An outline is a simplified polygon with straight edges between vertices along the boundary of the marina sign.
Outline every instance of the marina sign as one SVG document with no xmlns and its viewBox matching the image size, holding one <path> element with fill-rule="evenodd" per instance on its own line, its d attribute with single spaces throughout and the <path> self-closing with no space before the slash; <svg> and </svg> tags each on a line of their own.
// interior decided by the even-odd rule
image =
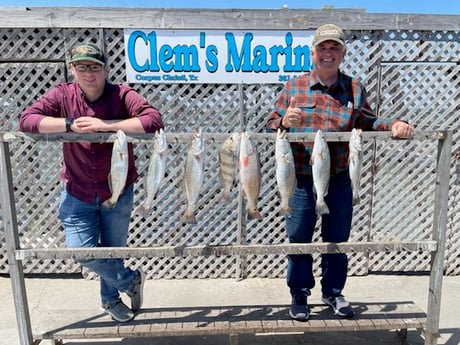
<svg viewBox="0 0 460 345">
<path fill-rule="evenodd" d="M 262 83 L 282 83 L 311 69 L 310 56 L 310 49 L 314 31 L 272 31 L 182 30 L 125 29 L 124 34 L 127 82 L 132 83 L 243 83 L 247 84 Z"/>
</svg>

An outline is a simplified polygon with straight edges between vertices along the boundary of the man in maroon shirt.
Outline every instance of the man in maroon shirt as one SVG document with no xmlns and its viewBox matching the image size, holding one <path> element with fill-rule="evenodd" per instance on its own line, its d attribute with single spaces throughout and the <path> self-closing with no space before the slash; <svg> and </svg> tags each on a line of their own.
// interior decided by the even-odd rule
<svg viewBox="0 0 460 345">
<path fill-rule="evenodd" d="M 91 43 L 82 43 L 71 50 L 69 66 L 75 82 L 58 84 L 21 114 L 19 127 L 22 131 L 36 133 L 46 133 L 73 132 L 77 133 L 114 132 L 120 130 L 130 133 L 141 133 L 154 132 L 163 127 L 161 114 L 139 94 L 128 86 L 111 84 L 106 79 L 108 72 L 105 55 L 100 47 Z M 66 185 L 61 197 L 59 213 L 65 229 L 67 247 L 126 246 L 129 225 L 133 203 L 133 184 L 138 175 L 135 166 L 132 143 L 128 145 L 128 175 L 124 191 L 113 208 L 101 206 L 111 195 L 108 179 L 111 166 L 112 143 L 66 142 L 63 146 L 63 166 L 60 175 Z M 84 266 L 92 270 L 100 276 L 100 291 L 103 310 L 119 322 L 126 322 L 134 319 L 134 313 L 141 308 L 144 278 L 144 272 L 140 269 L 134 271 L 125 266 L 122 259 L 85 259 L 78 261 Z M 120 292 L 126 293 L 131 299 L 131 308 L 125 305 L 120 298 Z"/>
</svg>

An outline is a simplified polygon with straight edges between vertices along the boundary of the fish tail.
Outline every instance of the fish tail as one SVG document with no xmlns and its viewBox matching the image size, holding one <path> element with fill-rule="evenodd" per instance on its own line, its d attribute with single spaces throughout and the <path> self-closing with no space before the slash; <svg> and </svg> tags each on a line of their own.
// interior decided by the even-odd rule
<svg viewBox="0 0 460 345">
<path fill-rule="evenodd" d="M 230 195 L 227 191 L 223 191 L 221 194 L 220 199 L 221 202 L 228 203 L 230 202 Z"/>
<path fill-rule="evenodd" d="M 108 208 L 113 208 L 115 206 L 116 202 L 111 199 L 108 199 L 102 203 L 102 206 Z"/>
<path fill-rule="evenodd" d="M 358 195 L 354 195 L 353 198 L 353 206 L 358 205 L 360 202 L 360 196 Z"/>
<path fill-rule="evenodd" d="M 328 207 L 324 200 L 325 199 L 318 199 L 316 205 L 315 212 L 316 210 L 317 215 L 329 214 L 330 212 Z"/>
<path fill-rule="evenodd" d="M 193 211 L 191 211 L 187 210 L 183 218 L 183 222 L 186 223 L 191 224 L 195 224 L 197 223 L 195 215 Z"/>
<path fill-rule="evenodd" d="M 137 209 L 136 213 L 140 216 L 144 218 L 146 218 L 149 214 L 150 208 L 145 202 Z"/>
<path fill-rule="evenodd" d="M 260 212 L 256 209 L 249 209 L 248 212 L 247 218 L 250 219 L 262 219 L 263 217 Z"/>
<path fill-rule="evenodd" d="M 280 214 L 281 216 L 290 215 L 292 211 L 291 207 L 288 205 L 284 206 L 282 206 L 280 210 Z"/>
</svg>

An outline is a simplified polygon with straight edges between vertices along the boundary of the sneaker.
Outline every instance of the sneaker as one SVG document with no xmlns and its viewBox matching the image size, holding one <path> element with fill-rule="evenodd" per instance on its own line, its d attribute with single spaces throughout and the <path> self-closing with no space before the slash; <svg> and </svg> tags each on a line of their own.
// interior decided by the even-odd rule
<svg viewBox="0 0 460 345">
<path fill-rule="evenodd" d="M 307 321 L 309 318 L 309 308 L 307 304 L 307 297 L 303 296 L 293 296 L 289 312 L 290 317 L 295 320 L 300 321 Z"/>
<path fill-rule="evenodd" d="M 346 301 L 343 295 L 340 295 L 327 297 L 323 295 L 322 297 L 322 301 L 327 305 L 331 307 L 334 312 L 335 315 L 346 318 L 353 318 L 355 314 L 353 310 L 350 305 L 350 303 Z"/>
<path fill-rule="evenodd" d="M 106 304 L 102 306 L 102 310 L 106 313 L 110 315 L 113 319 L 121 323 L 130 321 L 134 318 L 134 314 L 121 300 L 117 300 L 119 301 L 110 304 Z"/>
<path fill-rule="evenodd" d="M 138 273 L 134 281 L 134 287 L 132 291 L 126 293 L 131 299 L 131 308 L 133 312 L 137 312 L 142 307 L 143 299 L 143 287 L 145 279 L 145 275 L 143 271 L 140 269 L 137 270 Z"/>
</svg>

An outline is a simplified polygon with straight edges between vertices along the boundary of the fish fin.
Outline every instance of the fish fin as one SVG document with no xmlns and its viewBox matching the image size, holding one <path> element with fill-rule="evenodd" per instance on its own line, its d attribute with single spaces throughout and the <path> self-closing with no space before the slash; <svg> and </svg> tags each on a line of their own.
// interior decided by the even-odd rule
<svg viewBox="0 0 460 345">
<path fill-rule="evenodd" d="M 112 186 L 111 173 L 109 173 L 108 178 L 108 186 L 111 193 L 113 193 Z"/>
<path fill-rule="evenodd" d="M 245 167 L 247 167 L 249 163 L 249 155 L 243 155 L 245 156 L 241 157 L 241 165 Z"/>
<path fill-rule="evenodd" d="M 262 219 L 263 217 L 259 211 L 256 209 L 252 209 L 254 210 L 248 210 L 248 213 L 247 218 L 250 219 Z"/>
</svg>

